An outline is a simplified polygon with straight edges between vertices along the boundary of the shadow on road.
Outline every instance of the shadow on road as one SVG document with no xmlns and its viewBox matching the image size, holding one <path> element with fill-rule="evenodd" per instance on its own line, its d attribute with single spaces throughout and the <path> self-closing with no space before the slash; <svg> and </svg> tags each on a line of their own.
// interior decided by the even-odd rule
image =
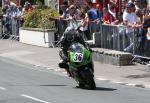
<svg viewBox="0 0 150 103">
<path fill-rule="evenodd" d="M 92 91 L 114 91 L 118 89 L 108 88 L 100 87 L 96 87 L 96 89 L 94 90 L 89 90 Z M 76 89 L 87 90 L 89 89 L 83 89 L 76 87 L 75 86 Z"/>
<path fill-rule="evenodd" d="M 96 87 L 95 91 L 96 90 L 103 91 L 114 91 L 118 89 L 108 88 L 100 87 Z"/>
<path fill-rule="evenodd" d="M 127 78 L 135 79 L 142 78 L 150 78 L 150 74 L 141 74 L 137 75 L 131 75 L 125 77 Z"/>
<path fill-rule="evenodd" d="M 68 86 L 66 85 L 39 85 L 42 86 Z"/>
</svg>

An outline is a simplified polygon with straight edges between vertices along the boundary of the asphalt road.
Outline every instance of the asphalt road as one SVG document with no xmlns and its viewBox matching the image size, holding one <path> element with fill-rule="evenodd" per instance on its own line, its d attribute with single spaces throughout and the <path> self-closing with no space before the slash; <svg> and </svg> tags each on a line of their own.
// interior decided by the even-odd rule
<svg viewBox="0 0 150 103">
<path fill-rule="evenodd" d="M 43 68 L 37 67 L 35 67 L 29 64 L 24 64 L 10 60 L 2 58 L 0 58 L 0 103 L 150 103 L 150 90 L 148 89 L 132 87 L 125 86 L 117 84 L 110 84 L 109 82 L 99 81 L 96 80 L 96 84 L 97 86 L 96 90 L 86 90 L 75 88 L 76 84 L 75 81 L 68 77 L 64 74 L 58 71 L 48 70 Z"/>
</svg>

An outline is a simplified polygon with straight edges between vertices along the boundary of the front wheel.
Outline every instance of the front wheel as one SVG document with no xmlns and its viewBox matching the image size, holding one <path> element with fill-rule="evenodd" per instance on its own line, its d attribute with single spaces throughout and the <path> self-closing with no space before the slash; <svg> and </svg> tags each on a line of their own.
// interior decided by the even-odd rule
<svg viewBox="0 0 150 103">
<path fill-rule="evenodd" d="M 91 77 L 88 77 L 86 83 L 87 81 L 87 85 L 84 85 L 88 87 L 86 88 L 90 90 L 95 90 L 96 88 L 95 80 L 94 80 L 93 76 L 89 76 Z"/>
<path fill-rule="evenodd" d="M 84 87 L 87 89 L 92 90 L 96 89 L 96 86 L 93 73 L 90 69 L 91 68 L 88 68 L 84 69 L 81 73 L 81 77 L 84 84 Z"/>
</svg>

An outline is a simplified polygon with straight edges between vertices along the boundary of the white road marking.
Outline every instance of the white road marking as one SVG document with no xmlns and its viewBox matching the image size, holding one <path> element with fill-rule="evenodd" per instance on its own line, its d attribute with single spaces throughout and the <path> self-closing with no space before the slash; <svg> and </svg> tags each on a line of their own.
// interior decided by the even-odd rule
<svg viewBox="0 0 150 103">
<path fill-rule="evenodd" d="M 57 71 L 55 72 L 60 71 L 61 71 L 61 69 L 54 69 L 54 71 Z"/>
<path fill-rule="evenodd" d="M 150 88 L 150 85 L 145 85 L 146 88 Z"/>
<path fill-rule="evenodd" d="M 6 88 L 2 87 L 0 87 L 0 90 L 6 90 Z"/>
<path fill-rule="evenodd" d="M 21 96 L 26 98 L 31 99 L 38 102 L 45 103 L 51 103 L 46 101 L 30 96 L 25 94 L 22 94 Z"/>
<path fill-rule="evenodd" d="M 129 84 L 125 84 L 128 86 L 135 86 L 137 84 L 127 83 Z"/>
<path fill-rule="evenodd" d="M 107 81 L 108 79 L 103 78 L 99 77 L 96 77 L 97 80 L 103 81 Z"/>
</svg>

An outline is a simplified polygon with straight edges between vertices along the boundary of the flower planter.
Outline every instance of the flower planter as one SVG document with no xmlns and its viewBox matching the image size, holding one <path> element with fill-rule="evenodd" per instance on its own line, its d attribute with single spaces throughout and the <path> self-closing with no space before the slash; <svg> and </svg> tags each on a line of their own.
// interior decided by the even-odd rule
<svg viewBox="0 0 150 103">
<path fill-rule="evenodd" d="M 54 36 L 54 31 L 56 30 L 45 30 L 37 28 L 20 28 L 19 39 L 20 42 L 33 45 L 45 47 L 53 47 L 53 45 L 55 41 Z"/>
</svg>

